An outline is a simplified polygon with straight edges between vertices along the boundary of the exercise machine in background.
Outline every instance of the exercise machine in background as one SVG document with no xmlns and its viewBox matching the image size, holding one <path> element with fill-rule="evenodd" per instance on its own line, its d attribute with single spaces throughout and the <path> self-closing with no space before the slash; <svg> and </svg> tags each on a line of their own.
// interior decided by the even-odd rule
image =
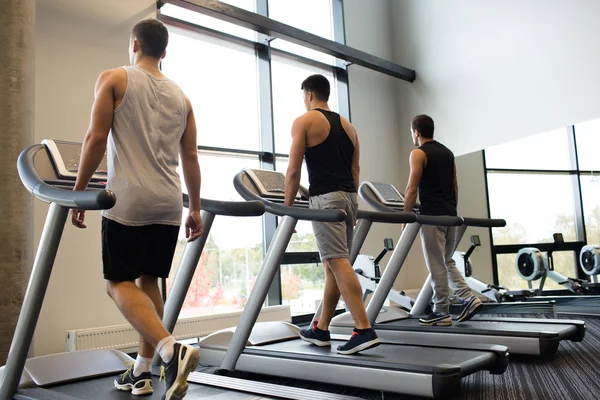
<svg viewBox="0 0 600 400">
<path fill-rule="evenodd" d="M 379 263 L 388 252 L 394 250 L 393 239 L 387 237 L 384 241 L 384 248 L 376 258 L 366 255 L 358 255 L 353 266 L 354 270 L 358 276 L 362 288 L 363 296 L 363 302 L 366 303 L 367 299 L 375 290 L 381 278 L 381 273 Z M 404 291 L 397 291 L 392 289 L 388 295 L 387 299 L 408 311 L 414 306 L 414 299 L 406 295 Z"/>
<path fill-rule="evenodd" d="M 592 283 L 568 278 L 554 270 L 552 253 L 560 248 L 561 237 L 557 235 L 556 242 L 550 248 L 550 261 L 546 260 L 539 249 L 530 247 L 522 249 L 518 254 L 516 266 L 518 274 L 529 282 L 529 289 L 512 290 L 507 287 L 486 283 L 478 280 L 471 276 L 467 278 L 469 285 L 487 298 L 493 304 L 487 304 L 484 310 L 492 310 L 503 305 L 520 304 L 539 304 L 539 313 L 543 313 L 543 304 L 553 304 L 556 315 L 563 316 L 571 315 L 576 316 L 600 316 L 600 296 L 587 294 L 581 295 L 570 292 L 564 295 L 558 294 L 554 290 L 551 295 L 542 293 L 547 272 L 549 272 L 548 277 L 554 277 L 560 284 L 568 285 L 575 290 L 576 285 L 596 286 L 596 276 L 600 270 L 600 246 L 594 245 L 584 246 L 580 252 L 580 261 L 582 270 L 591 277 Z M 473 273 L 474 268 L 469 256 L 474 248 L 478 247 L 476 239 L 472 239 L 472 245 L 467 253 L 455 252 L 454 259 L 457 263 L 457 267 L 465 265 L 465 276 Z M 534 288 L 532 282 L 538 280 L 543 280 L 538 287 Z"/>
<path fill-rule="evenodd" d="M 598 284 L 582 279 L 569 277 L 555 270 L 553 253 L 561 249 L 564 244 L 564 239 L 562 233 L 556 233 L 552 236 L 554 240 L 545 257 L 539 249 L 532 247 L 527 247 L 519 250 L 516 260 L 516 266 L 517 272 L 522 278 L 528 282 L 529 289 L 533 289 L 535 295 L 543 295 L 546 279 L 550 279 L 563 287 L 573 294 L 581 295 L 590 294 L 598 294 Z M 581 255 L 586 261 L 585 268 L 582 264 L 585 273 L 591 272 L 595 276 L 600 266 L 595 266 L 595 257 L 590 248 L 584 252 L 582 251 Z M 540 280 L 539 286 L 534 289 L 532 282 Z"/>
</svg>

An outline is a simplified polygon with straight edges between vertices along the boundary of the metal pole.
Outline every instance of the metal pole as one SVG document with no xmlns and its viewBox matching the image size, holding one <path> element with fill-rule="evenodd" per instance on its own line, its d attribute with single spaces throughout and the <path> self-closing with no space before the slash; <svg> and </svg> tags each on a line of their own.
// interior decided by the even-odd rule
<svg viewBox="0 0 600 400">
<path fill-rule="evenodd" d="M 248 296 L 250 292 L 249 277 L 249 266 L 248 253 L 248 249 L 246 246 L 245 253 L 246 271 L 246 292 Z"/>
<path fill-rule="evenodd" d="M 401 235 L 398 245 L 393 252 L 387 265 L 367 307 L 367 315 L 371 324 L 374 324 L 377 317 L 386 299 L 389 294 L 398 275 L 406 259 L 414 241 L 422 225 L 416 222 L 407 225 Z"/>
<path fill-rule="evenodd" d="M 0 388 L 0 399 L 11 399 L 18 387 L 38 320 L 56 256 L 67 217 L 70 209 L 53 203 L 50 206 L 38 248 L 29 282 L 13 338 Z"/>
<path fill-rule="evenodd" d="M 430 303 L 433 297 L 433 289 L 431 285 L 432 281 L 431 274 L 429 274 L 412 308 L 410 314 L 413 315 L 421 315 L 425 314 L 425 310 Z"/>
<path fill-rule="evenodd" d="M 281 220 L 270 245 L 252 291 L 245 306 L 238 325 L 228 347 L 220 368 L 227 370 L 234 370 L 238 360 L 245 347 L 253 327 L 255 324 L 261 309 L 266 300 L 269 289 L 283 258 L 287 245 L 290 240 L 298 219 L 288 216 L 284 216 Z"/>
<path fill-rule="evenodd" d="M 165 304 L 163 319 L 163 324 L 168 332 L 173 333 L 174 328 L 180 313 L 202 253 L 213 223 L 215 216 L 216 215 L 202 210 L 201 215 L 203 226 L 203 234 L 196 240 L 186 244 L 183 254 L 170 291 L 169 295 Z M 160 356 L 156 353 L 153 359 L 153 365 L 158 366 L 161 362 Z"/>
</svg>

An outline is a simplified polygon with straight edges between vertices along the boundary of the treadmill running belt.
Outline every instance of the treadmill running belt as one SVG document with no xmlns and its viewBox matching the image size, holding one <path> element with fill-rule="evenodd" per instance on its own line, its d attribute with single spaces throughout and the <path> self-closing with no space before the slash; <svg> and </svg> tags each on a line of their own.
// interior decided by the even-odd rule
<svg viewBox="0 0 600 400">
<path fill-rule="evenodd" d="M 423 326 L 419 325 L 418 318 L 408 318 L 408 319 L 392 321 L 376 325 L 376 330 L 398 330 L 400 335 L 402 331 L 438 332 L 443 333 L 459 333 L 466 330 L 470 334 L 500 336 L 505 336 L 550 338 L 554 337 L 558 334 L 560 338 L 568 338 L 576 334 L 578 330 L 575 325 L 563 324 L 526 323 L 504 322 L 500 322 L 488 320 L 478 321 L 474 319 L 469 321 L 458 323 L 454 320 L 452 326 L 448 327 Z"/>
<path fill-rule="evenodd" d="M 337 346 L 344 344 L 344 341 L 336 340 L 331 340 L 331 347 L 318 347 L 300 340 L 292 340 L 253 347 L 248 347 L 244 350 L 244 354 L 266 356 L 291 359 L 299 359 L 307 361 L 313 360 L 318 362 L 398 371 L 417 372 L 431 374 L 451 374 L 460 371 L 463 376 L 471 371 L 479 370 L 490 364 L 490 360 L 494 360 L 496 356 L 493 352 L 466 350 L 454 350 L 445 348 L 416 346 L 408 346 L 392 344 L 381 344 L 377 347 L 354 355 L 341 355 L 336 352 Z"/>
</svg>

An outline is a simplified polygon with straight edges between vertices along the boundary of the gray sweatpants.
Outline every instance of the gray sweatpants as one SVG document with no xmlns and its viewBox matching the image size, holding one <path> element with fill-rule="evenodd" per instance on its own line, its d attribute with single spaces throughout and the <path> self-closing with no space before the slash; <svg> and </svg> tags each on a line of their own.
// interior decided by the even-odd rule
<svg viewBox="0 0 600 400">
<path fill-rule="evenodd" d="M 432 278 L 431 282 L 434 295 L 433 299 L 434 305 L 434 312 L 448 313 L 450 304 L 449 296 L 450 286 L 455 292 L 456 296 L 462 299 L 470 297 L 472 293 L 459 270 L 458 270 L 452 257 L 454 251 L 457 245 L 456 240 L 456 227 L 446 227 L 423 225 L 420 232 L 425 261 Z"/>
</svg>

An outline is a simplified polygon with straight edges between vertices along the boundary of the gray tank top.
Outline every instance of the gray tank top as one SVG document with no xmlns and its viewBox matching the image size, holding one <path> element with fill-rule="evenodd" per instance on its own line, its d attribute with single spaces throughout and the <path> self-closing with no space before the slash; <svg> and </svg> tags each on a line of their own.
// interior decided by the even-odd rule
<svg viewBox="0 0 600 400">
<path fill-rule="evenodd" d="M 102 212 L 102 216 L 125 225 L 138 226 L 154 224 L 181 225 L 182 208 L 181 182 L 177 170 L 179 159 L 179 144 L 186 127 L 188 113 L 184 93 L 174 82 L 166 78 L 157 78 L 136 66 L 123 67 L 127 73 L 128 82 L 124 98 L 114 113 L 113 121 L 107 147 L 108 173 L 107 188 L 115 193 L 117 201 L 113 208 Z"/>
</svg>

